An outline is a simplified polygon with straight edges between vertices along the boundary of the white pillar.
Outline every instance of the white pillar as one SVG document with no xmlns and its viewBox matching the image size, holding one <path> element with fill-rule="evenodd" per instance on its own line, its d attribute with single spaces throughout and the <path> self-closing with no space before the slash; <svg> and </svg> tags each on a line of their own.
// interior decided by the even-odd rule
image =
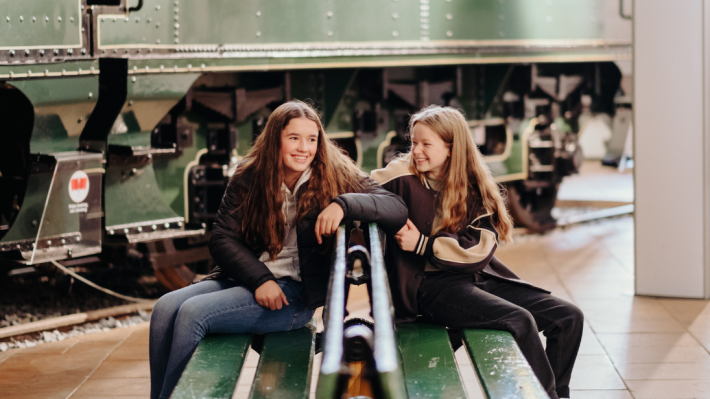
<svg viewBox="0 0 710 399">
<path fill-rule="evenodd" d="M 634 86 L 635 231 L 636 294 L 673 297 L 710 298 L 709 280 L 710 238 L 710 133 L 709 124 L 710 40 L 710 0 L 634 0 L 633 18 L 634 48 Z"/>
</svg>

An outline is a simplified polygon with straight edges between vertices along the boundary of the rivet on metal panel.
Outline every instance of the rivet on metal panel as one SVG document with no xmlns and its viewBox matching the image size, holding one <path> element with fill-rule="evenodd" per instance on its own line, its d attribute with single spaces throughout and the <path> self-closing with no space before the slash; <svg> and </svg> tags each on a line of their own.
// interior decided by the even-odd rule
<svg viewBox="0 0 710 399">
<path fill-rule="evenodd" d="M 129 233 L 129 229 L 125 228 L 123 230 L 124 234 L 128 234 Z"/>
<path fill-rule="evenodd" d="M 47 245 L 51 245 L 52 243 L 52 241 L 51 240 L 47 240 Z"/>
<path fill-rule="evenodd" d="M 43 56 L 45 52 L 43 49 L 40 49 L 39 52 L 40 56 Z"/>
<path fill-rule="evenodd" d="M 74 18 L 72 17 L 70 17 L 70 22 L 74 23 L 72 22 L 74 22 Z"/>
<path fill-rule="evenodd" d="M 179 20 L 179 16 L 177 15 L 175 15 L 174 18 L 175 21 L 178 21 Z"/>
<path fill-rule="evenodd" d="M 64 69 L 63 68 L 61 74 L 64 75 L 66 74 L 66 70 Z"/>
<path fill-rule="evenodd" d="M 46 68 L 44 72 L 46 77 L 47 75 L 48 77 L 49 72 L 48 68 L 47 70 Z"/>
<path fill-rule="evenodd" d="M 137 66 L 133 66 L 133 70 L 136 71 L 138 69 Z"/>
<path fill-rule="evenodd" d="M 141 50 L 139 49 L 137 49 L 136 52 L 136 54 L 140 54 Z"/>
<path fill-rule="evenodd" d="M 180 26 L 179 23 L 175 23 L 174 26 L 177 30 Z"/>
<path fill-rule="evenodd" d="M 20 22 L 23 22 L 24 19 L 23 16 L 20 16 L 19 18 Z"/>
<path fill-rule="evenodd" d="M 73 54 L 73 49 L 68 49 L 67 52 L 70 56 L 71 55 Z"/>
<path fill-rule="evenodd" d="M 82 68 L 78 68 L 78 73 L 81 73 L 82 72 Z"/>
<path fill-rule="evenodd" d="M 15 54 L 15 50 L 10 50 L 9 54 L 11 55 L 9 56 L 14 56 Z"/>
<path fill-rule="evenodd" d="M 83 117 L 79 117 L 77 123 L 79 124 L 83 122 Z"/>
<path fill-rule="evenodd" d="M 115 231 L 113 230 L 109 230 L 109 235 L 114 235 L 115 233 Z"/>
<path fill-rule="evenodd" d="M 178 227 L 182 227 L 183 223 L 181 222 L 177 222 Z"/>
<path fill-rule="evenodd" d="M 329 36 L 333 36 L 333 32 L 332 31 L 328 31 L 327 34 Z"/>
<path fill-rule="evenodd" d="M 32 19 L 33 22 L 36 22 L 36 17 L 33 16 Z"/>
<path fill-rule="evenodd" d="M 446 17 L 448 20 L 452 20 L 453 16 L 451 13 L 448 13 L 446 16 Z"/>
<path fill-rule="evenodd" d="M 28 56 L 30 55 L 30 50 L 28 49 L 27 48 L 24 52 L 25 55 Z"/>
<path fill-rule="evenodd" d="M 30 70 L 29 69 L 27 74 L 30 75 L 32 74 L 32 71 Z"/>
<path fill-rule="evenodd" d="M 161 40 L 160 39 L 156 39 L 156 43 L 159 44 L 160 44 Z"/>
<path fill-rule="evenodd" d="M 192 64 L 188 64 L 187 67 L 189 69 L 193 68 L 192 67 Z"/>
<path fill-rule="evenodd" d="M 157 230 L 157 225 L 154 224 L 151 226 L 152 230 L 155 230 L 153 231 Z"/>
<path fill-rule="evenodd" d="M 124 20 L 125 22 L 129 22 L 129 18 L 127 16 Z"/>
<path fill-rule="evenodd" d="M 152 21 L 152 17 L 150 17 L 147 19 L 147 23 L 151 23 Z"/>
<path fill-rule="evenodd" d="M 448 37 L 452 37 L 453 36 L 453 32 L 451 31 L 447 31 L 446 34 Z"/>
<path fill-rule="evenodd" d="M 136 23 L 140 22 L 140 17 L 136 17 L 135 20 Z"/>
<path fill-rule="evenodd" d="M 8 22 L 10 21 L 10 17 L 8 15 L 6 18 L 7 23 Z"/>
<path fill-rule="evenodd" d="M 396 30 L 392 32 L 392 35 L 395 37 L 397 37 L 399 33 L 398 34 L 398 30 L 397 32 Z"/>
<path fill-rule="evenodd" d="M 160 69 L 161 71 L 164 70 L 164 65 L 160 65 Z"/>
<path fill-rule="evenodd" d="M 65 239 L 61 239 L 60 241 L 62 245 L 65 245 L 66 244 L 66 240 Z"/>
<path fill-rule="evenodd" d="M 332 18 L 333 17 L 333 13 L 332 11 L 328 11 L 326 14 L 328 18 Z"/>
<path fill-rule="evenodd" d="M 48 22 L 49 21 L 49 17 L 47 16 L 45 16 L 45 22 Z"/>
<path fill-rule="evenodd" d="M 257 31 L 256 34 L 257 37 L 260 37 L 261 36 L 261 32 L 259 31 Z"/>
<path fill-rule="evenodd" d="M 552 22 L 552 16 L 550 15 L 549 14 L 546 18 L 546 19 L 548 22 Z"/>
<path fill-rule="evenodd" d="M 145 69 L 147 73 L 149 70 L 149 66 L 146 66 Z"/>
<path fill-rule="evenodd" d="M 91 92 L 89 92 L 88 95 L 89 98 L 92 98 L 93 97 L 93 93 Z"/>
<path fill-rule="evenodd" d="M 165 228 L 169 228 L 170 227 L 170 223 L 165 223 L 164 226 Z"/>
<path fill-rule="evenodd" d="M 60 23 L 62 20 L 61 16 L 60 16 L 57 18 Z"/>
<path fill-rule="evenodd" d="M 15 74 L 13 73 L 15 72 L 11 71 L 9 73 L 11 77 Z"/>
<path fill-rule="evenodd" d="M 393 13 L 392 16 L 393 19 L 398 19 L 399 17 L 398 13 Z"/>
<path fill-rule="evenodd" d="M 117 49 L 114 49 L 113 52 L 115 55 L 117 53 Z"/>
<path fill-rule="evenodd" d="M 261 16 L 261 11 L 257 11 L 256 14 L 257 17 Z"/>
<path fill-rule="evenodd" d="M 176 65 L 175 64 L 173 68 L 176 72 L 178 70 L 178 66 Z"/>
<path fill-rule="evenodd" d="M 139 226 L 138 228 L 137 226 L 137 230 L 139 233 L 143 231 L 142 227 Z"/>
<path fill-rule="evenodd" d="M 128 105 L 128 106 L 132 106 L 133 104 L 133 100 L 129 100 Z"/>
<path fill-rule="evenodd" d="M 82 55 L 86 54 L 86 50 L 87 49 L 83 48 L 81 50 Z"/>
<path fill-rule="evenodd" d="M 177 30 L 174 31 L 174 36 L 179 36 L 179 31 Z"/>
<path fill-rule="evenodd" d="M 207 66 L 205 64 L 201 64 L 201 68 L 203 69 Z"/>
<path fill-rule="evenodd" d="M 131 81 L 135 83 L 137 79 L 136 79 L 135 75 L 134 78 L 133 76 L 131 80 L 133 80 Z"/>
<path fill-rule="evenodd" d="M 156 28 L 159 28 L 160 26 L 160 22 L 157 22 L 156 24 Z"/>
<path fill-rule="evenodd" d="M 177 0 L 175 0 L 174 4 L 177 5 L 179 4 L 179 1 Z"/>
<path fill-rule="evenodd" d="M 179 8 L 175 7 L 177 8 L 174 8 L 174 12 L 177 13 L 179 12 Z"/>
<path fill-rule="evenodd" d="M 158 10 L 160 10 L 161 6 L 160 5 L 156 5 L 155 9 Z"/>
<path fill-rule="evenodd" d="M 113 22 L 116 22 L 118 20 L 115 18 L 113 18 Z"/>
<path fill-rule="evenodd" d="M 58 55 L 58 49 L 54 49 L 53 52 L 54 55 Z"/>
<path fill-rule="evenodd" d="M 91 71 L 94 71 L 95 69 L 92 65 L 90 68 Z"/>
<path fill-rule="evenodd" d="M 85 32 L 85 27 L 82 27 L 81 30 L 82 33 Z"/>
</svg>

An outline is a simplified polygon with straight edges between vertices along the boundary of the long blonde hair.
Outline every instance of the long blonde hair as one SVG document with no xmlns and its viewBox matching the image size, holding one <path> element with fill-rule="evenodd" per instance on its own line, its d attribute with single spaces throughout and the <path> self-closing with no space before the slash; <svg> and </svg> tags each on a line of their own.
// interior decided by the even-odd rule
<svg viewBox="0 0 710 399">
<path fill-rule="evenodd" d="M 242 191 L 243 199 L 241 206 L 242 232 L 244 241 L 258 251 L 268 251 L 272 261 L 282 249 L 285 230 L 282 209 L 283 199 L 281 193 L 281 184 L 284 179 L 284 167 L 280 154 L 282 132 L 293 118 L 306 118 L 316 123 L 319 132 L 317 152 L 310 166 L 312 174 L 307 190 L 299 197 L 297 223 L 313 208 L 321 211 L 330 204 L 331 200 L 341 194 L 351 192 L 362 192 L 364 174 L 325 133 L 318 114 L 310 105 L 294 99 L 279 106 L 270 116 L 263 131 L 257 138 L 232 178 L 236 180 L 245 173 L 251 173 L 251 180 L 248 188 Z"/>
<path fill-rule="evenodd" d="M 410 119 L 409 132 L 419 123 L 426 126 L 434 132 L 449 146 L 450 155 L 444 166 L 444 176 L 437 200 L 437 207 L 440 212 L 440 223 L 432 229 L 432 234 L 439 231 L 457 232 L 462 221 L 468 217 L 467 200 L 470 195 L 474 196 L 474 203 L 479 200 L 486 212 L 493 214 L 492 222 L 499 235 L 499 240 L 511 241 L 513 223 L 507 209 L 499 186 L 495 182 L 482 154 L 474 143 L 467 123 L 462 113 L 455 108 L 431 105 L 414 114 Z M 408 160 L 410 171 L 424 183 L 428 174 L 417 171 L 411 151 L 403 157 Z"/>
</svg>

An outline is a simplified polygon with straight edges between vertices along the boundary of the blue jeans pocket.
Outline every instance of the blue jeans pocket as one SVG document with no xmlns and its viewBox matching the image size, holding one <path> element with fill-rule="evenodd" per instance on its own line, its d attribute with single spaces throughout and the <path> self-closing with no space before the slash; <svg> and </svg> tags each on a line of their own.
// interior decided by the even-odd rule
<svg viewBox="0 0 710 399">
<path fill-rule="evenodd" d="M 308 309 L 306 306 L 304 309 L 294 314 L 293 319 L 291 325 L 288 330 L 292 330 L 300 328 L 306 325 L 312 318 L 315 311 Z"/>
</svg>

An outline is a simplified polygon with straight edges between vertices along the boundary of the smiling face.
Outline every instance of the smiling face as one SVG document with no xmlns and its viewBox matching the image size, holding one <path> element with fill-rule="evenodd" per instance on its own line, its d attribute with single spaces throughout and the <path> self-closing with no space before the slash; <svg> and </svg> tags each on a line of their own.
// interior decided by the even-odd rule
<svg viewBox="0 0 710 399">
<path fill-rule="evenodd" d="M 411 133 L 412 145 L 412 155 L 414 159 L 417 170 L 422 173 L 429 172 L 429 177 L 439 180 L 443 179 L 444 169 L 446 162 L 450 155 L 450 146 L 442 140 L 442 138 L 428 127 L 422 123 L 418 123 L 413 126 Z"/>
<path fill-rule="evenodd" d="M 284 174 L 287 186 L 294 184 L 302 172 L 306 170 L 313 160 L 317 151 L 319 131 L 317 124 L 313 121 L 304 117 L 291 119 L 287 125 L 283 130 L 281 136 L 281 157 L 284 167 Z"/>
</svg>

